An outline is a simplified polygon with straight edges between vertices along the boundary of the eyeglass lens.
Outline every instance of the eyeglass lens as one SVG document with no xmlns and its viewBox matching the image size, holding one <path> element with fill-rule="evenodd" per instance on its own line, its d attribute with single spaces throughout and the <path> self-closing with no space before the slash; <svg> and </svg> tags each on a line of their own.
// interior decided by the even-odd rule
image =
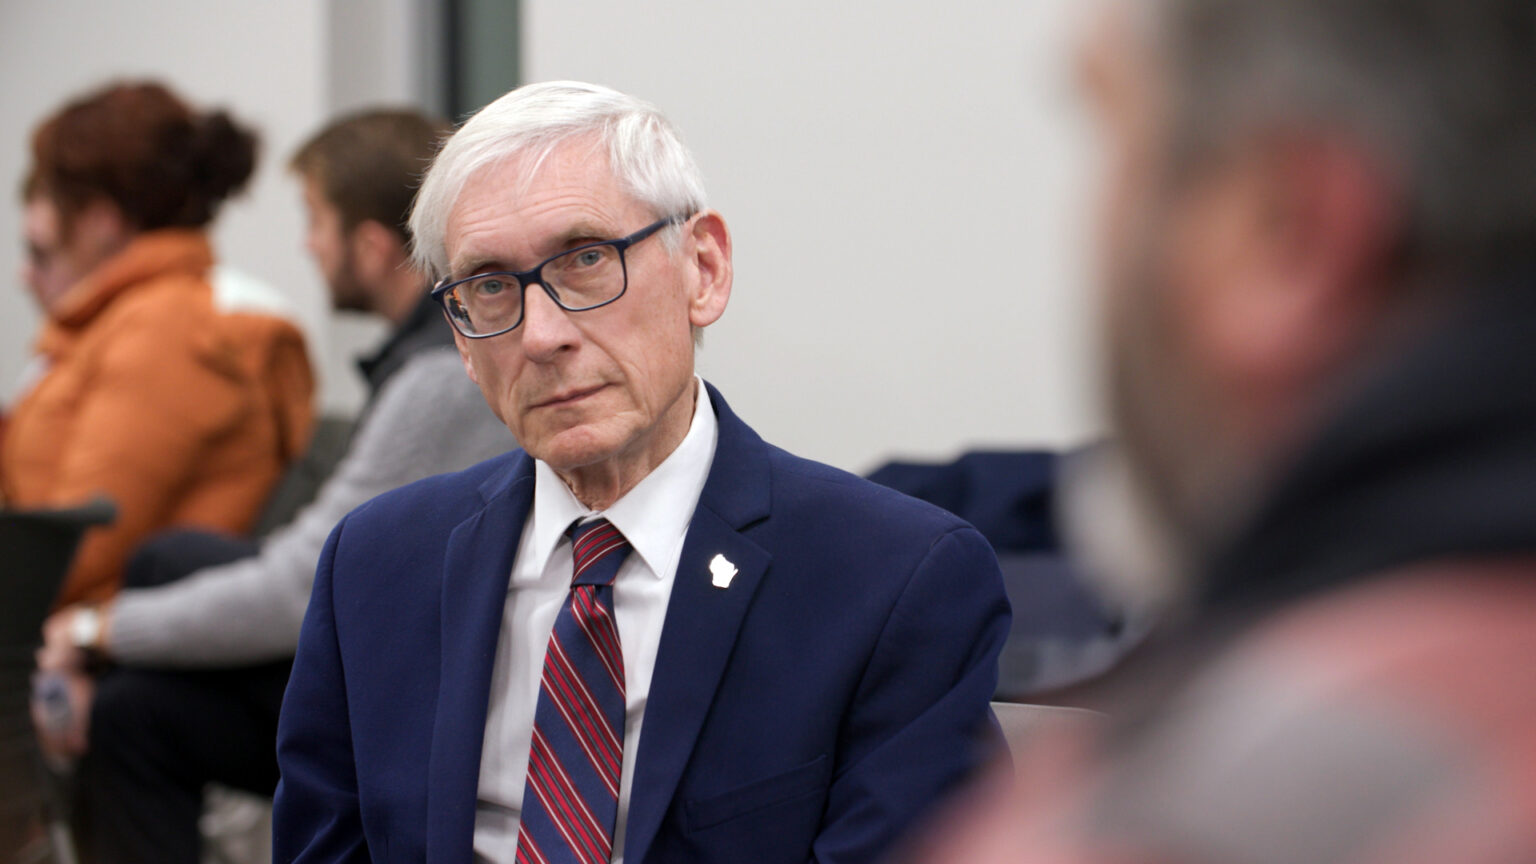
<svg viewBox="0 0 1536 864">
<path fill-rule="evenodd" d="M 559 305 L 569 311 L 579 311 L 607 303 L 621 294 L 625 287 L 625 273 L 619 250 L 612 245 L 599 245 L 574 250 L 544 262 L 538 277 L 553 295 Z M 487 274 L 469 279 L 451 289 L 445 298 L 450 312 L 459 324 L 472 334 L 492 333 L 516 326 L 522 319 L 525 291 L 520 288 L 515 278 L 507 274 Z"/>
</svg>

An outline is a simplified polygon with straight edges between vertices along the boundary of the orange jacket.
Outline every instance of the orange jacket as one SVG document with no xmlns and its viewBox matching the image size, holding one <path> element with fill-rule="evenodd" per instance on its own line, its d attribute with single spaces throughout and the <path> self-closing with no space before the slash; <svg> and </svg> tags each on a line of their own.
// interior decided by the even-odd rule
<svg viewBox="0 0 1536 864">
<path fill-rule="evenodd" d="M 47 370 L 13 408 L 0 449 L 0 483 L 10 507 L 73 505 L 101 493 L 118 504 L 117 522 L 87 535 L 58 601 L 62 604 L 108 600 L 118 589 L 126 557 L 145 536 L 167 527 L 189 525 L 233 532 L 248 530 L 287 463 L 301 451 L 311 427 L 313 380 L 301 333 L 292 324 L 272 316 L 218 310 L 207 276 L 214 259 L 206 236 L 197 230 L 161 230 L 142 234 L 71 289 L 53 312 L 36 345 Z"/>
</svg>

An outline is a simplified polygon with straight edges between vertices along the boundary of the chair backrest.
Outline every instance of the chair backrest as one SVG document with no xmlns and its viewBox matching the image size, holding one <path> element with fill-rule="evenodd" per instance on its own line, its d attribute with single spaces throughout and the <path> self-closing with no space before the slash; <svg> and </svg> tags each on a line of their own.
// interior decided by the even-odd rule
<svg viewBox="0 0 1536 864">
<path fill-rule="evenodd" d="M 1098 712 L 1086 709 L 1060 706 L 1004 702 L 992 702 L 991 707 L 998 720 L 1016 765 L 1027 747 L 1042 733 L 1067 726 L 1080 728 L 1100 726 L 1105 720 L 1105 716 Z"/>
<path fill-rule="evenodd" d="M 270 494 L 250 534 L 256 538 L 263 538 L 293 520 L 301 509 L 312 502 L 348 450 L 355 422 L 352 418 L 326 415 L 319 418 L 307 448 L 302 456 L 289 465 Z"/>
<path fill-rule="evenodd" d="M 47 799 L 29 713 L 30 678 L 34 666 L 33 653 L 41 641 L 41 628 L 62 585 L 82 535 L 89 527 L 110 522 L 115 516 L 115 506 L 103 498 L 77 508 L 57 510 L 0 511 L 0 863 L 25 844 L 30 853 L 36 849 L 38 818 Z"/>
<path fill-rule="evenodd" d="M 101 498 L 75 508 L 47 510 L 0 510 L 0 597 L 4 598 L 0 615 L 0 646 L 35 643 L 40 626 L 58 593 L 83 533 L 90 527 L 109 523 L 115 518 L 116 508 L 109 500 Z"/>
<path fill-rule="evenodd" d="M 1121 616 L 1102 601 L 1086 581 L 1077 562 L 1062 554 L 999 554 L 997 559 L 1013 612 L 1009 635 L 999 659 L 999 677 L 994 699 L 1026 703 L 1037 695 L 1078 684 L 1104 672 L 1135 644 L 1141 631 L 1121 620 Z"/>
</svg>

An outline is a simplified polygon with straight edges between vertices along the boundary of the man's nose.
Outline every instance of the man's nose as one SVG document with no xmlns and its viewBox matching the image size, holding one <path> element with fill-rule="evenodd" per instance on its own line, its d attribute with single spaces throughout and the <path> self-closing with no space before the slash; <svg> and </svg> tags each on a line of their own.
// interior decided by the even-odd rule
<svg viewBox="0 0 1536 864">
<path fill-rule="evenodd" d="M 571 319 L 571 314 L 562 308 L 553 300 L 542 286 L 534 284 L 527 287 L 524 294 L 524 318 L 521 326 L 523 350 L 528 357 L 536 362 L 551 358 L 563 349 L 575 346 L 580 338 L 580 332 Z"/>
</svg>

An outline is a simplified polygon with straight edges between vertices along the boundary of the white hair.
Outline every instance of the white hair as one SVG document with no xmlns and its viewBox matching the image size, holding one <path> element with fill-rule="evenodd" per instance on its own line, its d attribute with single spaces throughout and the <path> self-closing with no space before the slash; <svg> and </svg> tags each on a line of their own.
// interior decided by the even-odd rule
<svg viewBox="0 0 1536 864">
<path fill-rule="evenodd" d="M 414 260 L 433 280 L 448 275 L 446 232 L 449 215 L 464 188 L 480 170 L 514 157 L 528 157 L 526 172 L 529 177 L 557 146 L 581 138 L 589 138 L 595 147 L 605 149 L 615 177 L 638 201 L 654 209 L 658 218 L 690 215 L 706 207 L 702 178 L 692 155 L 671 123 L 650 103 L 599 85 L 568 81 L 529 84 L 509 92 L 480 110 L 447 140 L 425 176 L 410 216 Z M 661 236 L 670 248 L 676 243 L 675 227 Z"/>
</svg>

